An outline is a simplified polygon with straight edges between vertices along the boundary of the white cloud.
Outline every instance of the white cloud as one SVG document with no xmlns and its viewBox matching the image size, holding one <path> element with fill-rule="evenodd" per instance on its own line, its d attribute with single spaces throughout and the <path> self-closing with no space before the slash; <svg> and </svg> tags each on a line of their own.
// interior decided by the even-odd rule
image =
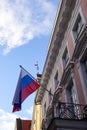
<svg viewBox="0 0 87 130">
<path fill-rule="evenodd" d="M 0 130 L 14 130 L 15 124 L 15 123 L 17 116 L 13 114 L 3 111 L 5 110 L 0 109 Z"/>
<path fill-rule="evenodd" d="M 0 45 L 5 47 L 3 53 L 6 54 L 12 50 L 14 48 L 18 47 L 27 43 L 34 38 L 39 36 L 40 35 L 48 35 L 51 30 L 52 25 L 53 23 L 55 11 L 56 8 L 55 7 L 51 1 L 45 0 L 11 0 L 0 0 Z"/>
<path fill-rule="evenodd" d="M 7 112 L 2 109 L 0 109 L 0 130 L 14 130 L 16 121 L 16 118 L 19 118 L 18 116 L 18 112 L 17 114 Z M 27 119 L 28 121 L 28 117 L 24 117 L 20 116 L 20 119 L 22 119 L 26 120 Z"/>
</svg>

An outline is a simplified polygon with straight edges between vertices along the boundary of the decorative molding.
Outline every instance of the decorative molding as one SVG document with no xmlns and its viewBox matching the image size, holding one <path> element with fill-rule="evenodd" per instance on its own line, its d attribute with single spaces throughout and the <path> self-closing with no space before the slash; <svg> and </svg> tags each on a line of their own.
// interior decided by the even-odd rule
<svg viewBox="0 0 87 130">
<path fill-rule="evenodd" d="M 66 64 L 66 65 L 64 69 L 60 83 L 61 86 L 65 86 L 67 80 L 70 76 L 73 66 L 74 68 L 75 62 L 71 60 Z"/>
<path fill-rule="evenodd" d="M 66 1 L 68 0 L 63 0 L 60 7 L 60 10 L 58 10 L 58 13 L 56 17 L 56 21 L 55 25 L 53 29 L 51 38 L 48 52 L 46 60 L 44 67 L 41 81 L 41 86 L 42 84 L 45 88 L 46 87 L 49 79 L 52 72 L 53 67 L 54 65 L 59 52 L 60 46 L 61 48 L 62 41 L 64 37 L 66 30 L 68 26 L 68 25 L 72 12 L 75 5 L 76 0 L 72 0 L 72 1 L 70 0 Z M 39 95 L 40 91 L 38 91 L 38 93 L 36 97 L 37 102 L 38 100 L 42 100 L 43 96 L 42 94 L 42 98 L 40 93 L 40 98 Z M 43 87 L 40 87 L 41 91 L 43 91 L 44 94 L 45 89 L 44 91 L 42 88 Z M 67 16 L 68 14 L 68 18 Z M 44 82 L 45 80 L 45 84 Z"/>
</svg>

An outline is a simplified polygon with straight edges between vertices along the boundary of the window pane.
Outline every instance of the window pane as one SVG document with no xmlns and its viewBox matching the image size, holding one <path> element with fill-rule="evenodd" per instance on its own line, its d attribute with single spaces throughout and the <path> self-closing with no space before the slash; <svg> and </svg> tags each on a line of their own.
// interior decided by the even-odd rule
<svg viewBox="0 0 87 130">
<path fill-rule="evenodd" d="M 73 32 L 74 40 L 76 40 L 79 33 L 82 27 L 83 23 L 82 19 L 80 15 L 81 14 L 79 14 L 75 23 L 74 27 L 73 28 Z"/>
<path fill-rule="evenodd" d="M 58 85 L 58 81 L 59 83 L 58 78 L 58 70 L 54 78 L 55 88 L 56 89 Z"/>
<path fill-rule="evenodd" d="M 64 68 L 66 64 L 69 59 L 68 51 L 67 48 L 66 48 L 62 57 L 63 67 Z"/>
</svg>

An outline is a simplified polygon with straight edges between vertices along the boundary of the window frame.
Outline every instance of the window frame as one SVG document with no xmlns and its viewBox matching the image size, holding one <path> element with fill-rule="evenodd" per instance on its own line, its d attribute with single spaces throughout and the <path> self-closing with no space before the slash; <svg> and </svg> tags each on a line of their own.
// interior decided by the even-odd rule
<svg viewBox="0 0 87 130">
<path fill-rule="evenodd" d="M 77 96 L 77 91 L 76 93 L 75 88 L 72 78 L 71 79 L 67 85 L 66 90 L 66 95 L 67 101 L 70 103 L 74 103 L 75 105 L 78 101 Z"/>
<path fill-rule="evenodd" d="M 46 101 L 44 104 L 44 117 L 46 114 Z"/>
<path fill-rule="evenodd" d="M 79 12 L 73 27 L 72 32 L 74 41 L 77 41 L 75 40 L 77 39 L 80 32 L 84 23 L 81 15 L 80 12 Z M 75 43 L 77 42 L 73 42 Z"/>
<path fill-rule="evenodd" d="M 55 89 L 55 91 L 58 86 L 59 81 L 58 76 L 58 70 L 57 70 L 55 75 L 54 78 Z"/>
<path fill-rule="evenodd" d="M 52 88 L 50 88 L 48 96 L 49 100 L 49 105 L 52 100 L 52 97 L 51 92 L 52 94 L 51 89 Z"/>
<path fill-rule="evenodd" d="M 87 65 L 84 64 L 84 60 L 85 61 L 87 62 L 87 49 L 86 49 L 84 54 L 83 55 L 80 60 L 80 64 L 82 73 L 83 79 L 85 83 L 86 85 L 87 83 L 87 79 L 86 81 L 87 77 Z M 86 62 L 86 64 L 87 64 L 87 63 Z M 87 91 L 87 88 L 86 89 Z"/>
<path fill-rule="evenodd" d="M 66 65 L 69 60 L 69 54 L 67 46 L 66 47 L 64 50 L 62 57 L 62 61 L 63 69 L 64 69 Z"/>
</svg>

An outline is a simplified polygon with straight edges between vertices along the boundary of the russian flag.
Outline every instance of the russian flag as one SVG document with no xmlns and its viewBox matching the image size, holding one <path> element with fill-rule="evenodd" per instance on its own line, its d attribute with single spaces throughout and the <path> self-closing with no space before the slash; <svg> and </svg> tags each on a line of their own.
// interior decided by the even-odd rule
<svg viewBox="0 0 87 130">
<path fill-rule="evenodd" d="M 21 70 L 18 81 L 16 89 L 13 100 L 12 105 L 13 103 L 13 112 L 21 110 L 21 105 L 26 98 L 36 90 L 40 87 L 40 86 L 36 80 L 24 69 L 22 67 Z"/>
</svg>

